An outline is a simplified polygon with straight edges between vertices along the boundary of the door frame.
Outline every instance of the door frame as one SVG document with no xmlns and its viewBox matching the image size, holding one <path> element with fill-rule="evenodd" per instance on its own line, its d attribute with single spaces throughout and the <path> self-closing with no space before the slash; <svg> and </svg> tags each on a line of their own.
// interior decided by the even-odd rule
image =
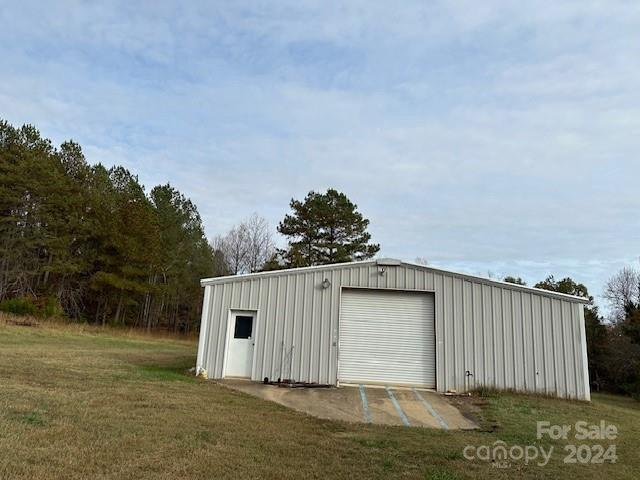
<svg viewBox="0 0 640 480">
<path fill-rule="evenodd" d="M 253 316 L 252 332 L 253 348 L 251 364 L 251 371 L 249 377 L 252 380 L 255 363 L 255 342 L 257 334 L 257 328 L 258 310 L 234 309 L 229 309 L 228 312 L 227 324 L 224 350 L 222 372 L 222 378 L 226 378 L 226 373 L 228 360 L 229 346 L 232 333 L 232 321 L 234 320 L 234 316 L 239 315 Z"/>
</svg>

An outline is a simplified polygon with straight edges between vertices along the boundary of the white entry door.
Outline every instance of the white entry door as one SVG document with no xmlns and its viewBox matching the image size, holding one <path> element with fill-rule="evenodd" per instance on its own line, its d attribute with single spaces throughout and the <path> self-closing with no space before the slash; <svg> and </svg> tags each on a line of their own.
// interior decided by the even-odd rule
<svg viewBox="0 0 640 480">
<path fill-rule="evenodd" d="M 230 321 L 230 337 L 228 340 L 228 349 L 225 376 L 240 377 L 251 377 L 252 369 L 254 346 L 254 326 L 255 314 L 250 312 L 233 312 Z"/>
</svg>

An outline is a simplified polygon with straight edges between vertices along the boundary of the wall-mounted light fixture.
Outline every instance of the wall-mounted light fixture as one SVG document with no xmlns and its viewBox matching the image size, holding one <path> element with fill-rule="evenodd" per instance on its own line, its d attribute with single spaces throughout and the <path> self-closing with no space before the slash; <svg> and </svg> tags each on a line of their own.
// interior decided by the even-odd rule
<svg viewBox="0 0 640 480">
<path fill-rule="evenodd" d="M 323 289 L 326 289 L 330 287 L 331 285 L 331 283 L 328 278 L 326 278 L 322 281 L 321 285 Z"/>
<path fill-rule="evenodd" d="M 376 263 L 378 268 L 378 274 L 383 277 L 386 273 L 386 267 L 393 267 L 401 265 L 403 263 L 399 260 L 390 258 L 382 258 L 377 260 L 376 259 Z"/>
</svg>

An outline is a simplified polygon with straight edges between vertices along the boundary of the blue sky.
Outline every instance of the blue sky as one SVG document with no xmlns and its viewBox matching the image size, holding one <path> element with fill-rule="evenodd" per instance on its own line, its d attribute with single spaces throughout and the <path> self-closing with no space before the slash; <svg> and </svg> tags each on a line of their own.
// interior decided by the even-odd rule
<svg viewBox="0 0 640 480">
<path fill-rule="evenodd" d="M 22 2 L 0 4 L 0 116 L 15 124 L 32 123 L 57 143 L 70 138 L 81 143 L 90 163 L 122 164 L 137 173 L 147 188 L 169 181 L 197 203 L 210 236 L 221 233 L 254 211 L 266 217 L 274 227 L 287 211 L 290 198 L 332 186 L 345 192 L 369 219 L 374 240 L 382 244 L 382 254 L 409 260 L 425 256 L 432 264 L 479 274 L 520 275 L 531 284 L 549 274 L 573 276 L 599 295 L 606 279 L 622 265 L 638 262 L 640 231 L 640 87 L 640 4 L 634 1 L 518 2 L 483 1 L 419 2 L 162 2 Z"/>
</svg>

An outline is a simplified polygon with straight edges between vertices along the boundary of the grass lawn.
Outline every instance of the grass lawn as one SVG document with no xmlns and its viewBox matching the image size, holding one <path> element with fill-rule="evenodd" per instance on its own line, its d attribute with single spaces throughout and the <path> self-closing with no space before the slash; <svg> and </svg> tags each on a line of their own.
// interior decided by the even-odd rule
<svg viewBox="0 0 640 480">
<path fill-rule="evenodd" d="M 546 478 L 605 479 L 637 478 L 640 473 L 640 403 L 621 397 L 595 395 L 591 404 L 520 395 L 504 394 L 472 399 L 467 408 L 473 408 L 483 429 L 471 432 L 451 432 L 414 428 L 355 425 L 317 419 L 182 374 L 195 363 L 196 341 L 165 339 L 63 326 L 24 327 L 0 324 L 0 479 L 107 478 L 139 479 L 298 478 L 411 478 L 444 479 L 469 478 Z M 618 425 L 617 464 L 564 465 L 564 441 L 536 440 L 536 420 L 547 420 L 554 424 L 572 424 L 581 419 L 595 424 L 601 420 Z M 514 461 L 509 468 L 499 469 L 486 462 L 465 460 L 462 449 L 467 445 L 491 445 L 499 439 L 508 444 L 554 446 L 556 452 L 546 468 Z M 609 440 L 576 443 L 598 443 L 608 446 Z"/>
</svg>

